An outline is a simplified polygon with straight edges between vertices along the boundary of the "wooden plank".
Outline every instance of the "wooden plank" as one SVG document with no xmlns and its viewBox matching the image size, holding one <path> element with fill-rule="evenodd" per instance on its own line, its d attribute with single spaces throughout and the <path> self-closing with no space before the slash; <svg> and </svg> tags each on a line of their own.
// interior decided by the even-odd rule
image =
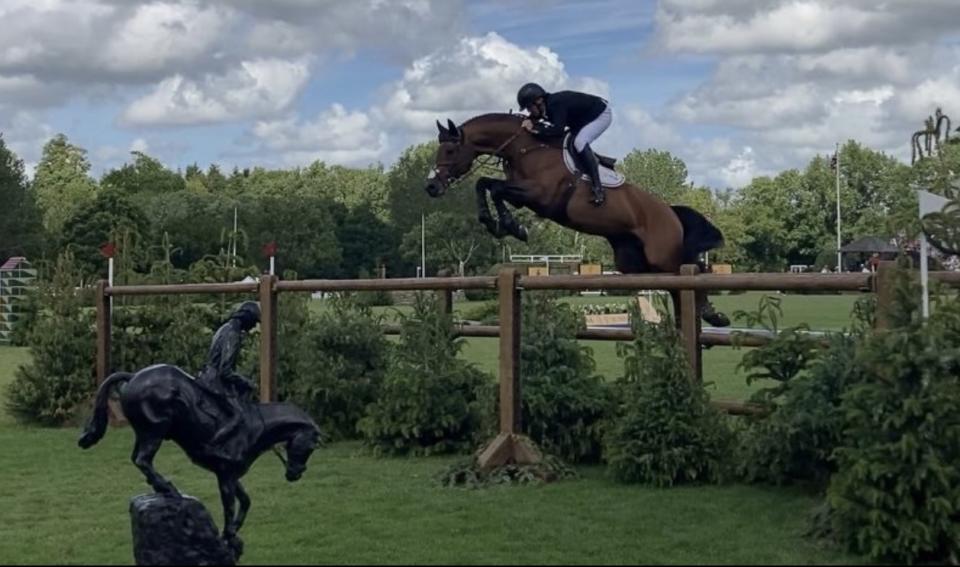
<svg viewBox="0 0 960 567">
<path fill-rule="evenodd" d="M 140 285 L 106 287 L 105 295 L 114 296 L 170 295 L 220 293 L 255 293 L 259 286 L 255 283 L 248 283 L 239 282 L 235 283 L 174 284 Z"/>
<path fill-rule="evenodd" d="M 519 276 L 517 270 L 512 267 L 501 270 L 498 278 L 500 339 L 499 350 L 500 412 L 500 432 L 504 434 L 518 434 L 522 431 L 521 424 L 521 391 L 519 370 L 520 356 L 521 322 L 521 296 L 516 284 Z"/>
<path fill-rule="evenodd" d="M 261 333 L 260 346 L 260 402 L 277 402 L 276 368 L 277 364 L 277 293 L 275 287 L 277 276 L 263 275 L 260 281 L 259 298 L 261 313 L 260 331 Z"/>
<path fill-rule="evenodd" d="M 346 280 L 285 280 L 277 283 L 277 290 L 282 292 L 287 291 L 311 292 L 324 291 L 377 291 L 381 290 L 396 291 L 456 289 L 496 289 L 497 278 L 492 276 L 481 277 L 444 277 L 422 278 L 368 279 Z"/>
<path fill-rule="evenodd" d="M 870 274 L 801 274 L 740 273 L 736 274 L 714 274 L 684 275 L 658 274 L 552 276 L 532 277 L 521 277 L 519 286 L 525 289 L 592 290 L 639 290 L 648 289 L 671 290 L 712 290 L 807 291 L 814 290 L 837 291 L 870 291 Z"/>
</svg>

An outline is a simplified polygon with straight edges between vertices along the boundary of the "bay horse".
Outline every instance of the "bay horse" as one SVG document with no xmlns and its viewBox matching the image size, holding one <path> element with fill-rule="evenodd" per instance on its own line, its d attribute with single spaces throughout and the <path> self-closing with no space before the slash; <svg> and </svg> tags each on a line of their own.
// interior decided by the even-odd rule
<svg viewBox="0 0 960 567">
<path fill-rule="evenodd" d="M 617 271 L 626 274 L 649 273 L 678 273 L 682 264 L 701 264 L 699 254 L 723 246 L 723 235 L 710 221 L 690 207 L 669 205 L 655 195 L 629 183 L 608 190 L 605 204 L 598 208 L 591 202 L 592 194 L 588 183 L 570 171 L 564 162 L 562 144 L 553 144 L 540 140 L 521 127 L 524 115 L 493 113 L 475 117 L 458 126 L 448 119 L 446 128 L 437 121 L 439 145 L 434 166 L 427 179 L 426 191 L 432 197 L 441 197 L 452 184 L 472 171 L 478 156 L 491 156 L 502 161 L 505 178 L 480 177 L 476 184 L 478 219 L 497 239 L 510 235 L 526 242 L 528 232 L 515 219 L 505 204 L 529 209 L 539 216 L 583 233 L 604 237 L 612 247 Z M 715 326 L 727 326 L 730 322 L 726 316 L 714 310 L 703 294 L 698 294 L 702 318 Z M 487 194 L 493 199 L 497 214 L 497 220 L 490 213 Z M 680 294 L 673 292 L 675 307 Z"/>
<path fill-rule="evenodd" d="M 319 441 L 320 430 L 307 414 L 290 403 L 246 403 L 241 427 L 236 428 L 232 435 L 243 439 L 228 439 L 225 446 L 234 448 L 233 456 L 229 456 L 209 443 L 225 418 L 215 400 L 210 400 L 207 392 L 198 385 L 194 378 L 176 366 L 158 363 L 134 373 L 118 372 L 113 374 L 100 386 L 96 395 L 93 414 L 77 444 L 85 450 L 97 443 L 105 434 L 108 423 L 108 402 L 111 390 L 121 386 L 120 401 L 124 415 L 134 429 L 136 437 L 132 458 L 134 464 L 144 475 L 148 484 L 159 494 L 176 497 L 181 496 L 176 488 L 153 468 L 153 460 L 163 441 L 169 439 L 181 447 L 192 462 L 214 473 L 217 477 L 224 515 L 223 538 L 238 556 L 242 550 L 242 543 L 237 535 L 245 520 L 251 502 L 240 481 L 258 457 L 278 444 L 285 443 L 286 455 L 286 479 L 291 482 L 299 480 L 306 468 L 306 463 Z M 239 500 L 239 511 L 235 513 L 235 504 Z"/>
</svg>

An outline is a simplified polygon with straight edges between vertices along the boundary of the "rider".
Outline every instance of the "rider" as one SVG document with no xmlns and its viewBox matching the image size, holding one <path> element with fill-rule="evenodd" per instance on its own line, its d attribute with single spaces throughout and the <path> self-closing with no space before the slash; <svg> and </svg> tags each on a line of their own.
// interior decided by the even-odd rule
<svg viewBox="0 0 960 567">
<path fill-rule="evenodd" d="M 236 363 L 240 352 L 244 333 L 249 331 L 260 322 L 260 310 L 257 302 L 247 301 L 242 304 L 216 332 L 211 343 L 206 364 L 198 376 L 198 382 L 208 391 L 217 396 L 228 417 L 227 422 L 221 426 L 211 441 L 211 445 L 216 446 L 239 425 L 243 415 L 241 400 L 254 390 L 254 384 L 249 379 L 235 372 Z"/>
<path fill-rule="evenodd" d="M 586 167 L 592 181 L 593 203 L 599 206 L 604 202 L 604 192 L 599 174 L 599 163 L 589 144 L 600 136 L 611 124 L 611 111 L 608 103 L 605 99 L 589 94 L 572 91 L 563 91 L 549 93 L 536 83 L 527 83 L 518 91 L 517 100 L 520 107 L 528 111 L 530 118 L 523 121 L 523 127 L 535 135 L 541 137 L 562 137 L 567 128 L 575 135 L 574 146 L 579 155 L 580 163 Z M 550 126 L 542 125 L 543 120 L 550 122 Z"/>
</svg>

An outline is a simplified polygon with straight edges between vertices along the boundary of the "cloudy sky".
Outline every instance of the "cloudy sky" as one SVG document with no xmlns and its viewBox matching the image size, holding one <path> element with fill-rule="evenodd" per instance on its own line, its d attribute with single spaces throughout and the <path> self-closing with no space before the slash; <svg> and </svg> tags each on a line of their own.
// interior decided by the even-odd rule
<svg viewBox="0 0 960 567">
<path fill-rule="evenodd" d="M 88 150 L 96 174 L 125 162 L 131 150 L 145 151 L 174 168 L 193 163 L 269 167 L 303 165 L 315 160 L 348 165 L 391 164 L 406 146 L 435 137 L 435 119 L 461 121 L 480 113 L 511 109 L 518 86 L 532 79 L 550 89 L 579 88 L 611 99 L 615 124 L 594 147 L 619 157 L 633 148 L 666 148 L 687 161 L 693 181 L 720 188 L 743 186 L 752 176 L 803 165 L 813 154 L 831 152 L 836 141 L 854 138 L 908 160 L 910 135 L 939 104 L 960 123 L 960 0 L 483 0 L 162 0 L 0 0 L 0 130 L 8 144 L 31 166 L 39 159 L 43 143 L 58 131 Z"/>
</svg>

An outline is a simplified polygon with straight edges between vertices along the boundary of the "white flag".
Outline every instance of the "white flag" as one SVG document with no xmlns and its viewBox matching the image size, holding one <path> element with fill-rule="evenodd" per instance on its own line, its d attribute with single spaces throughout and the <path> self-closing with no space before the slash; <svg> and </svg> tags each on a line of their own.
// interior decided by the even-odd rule
<svg viewBox="0 0 960 567">
<path fill-rule="evenodd" d="M 921 219 L 929 214 L 942 212 L 946 205 L 950 203 L 950 200 L 944 197 L 922 190 L 917 190 L 919 205 L 919 214 Z"/>
</svg>

